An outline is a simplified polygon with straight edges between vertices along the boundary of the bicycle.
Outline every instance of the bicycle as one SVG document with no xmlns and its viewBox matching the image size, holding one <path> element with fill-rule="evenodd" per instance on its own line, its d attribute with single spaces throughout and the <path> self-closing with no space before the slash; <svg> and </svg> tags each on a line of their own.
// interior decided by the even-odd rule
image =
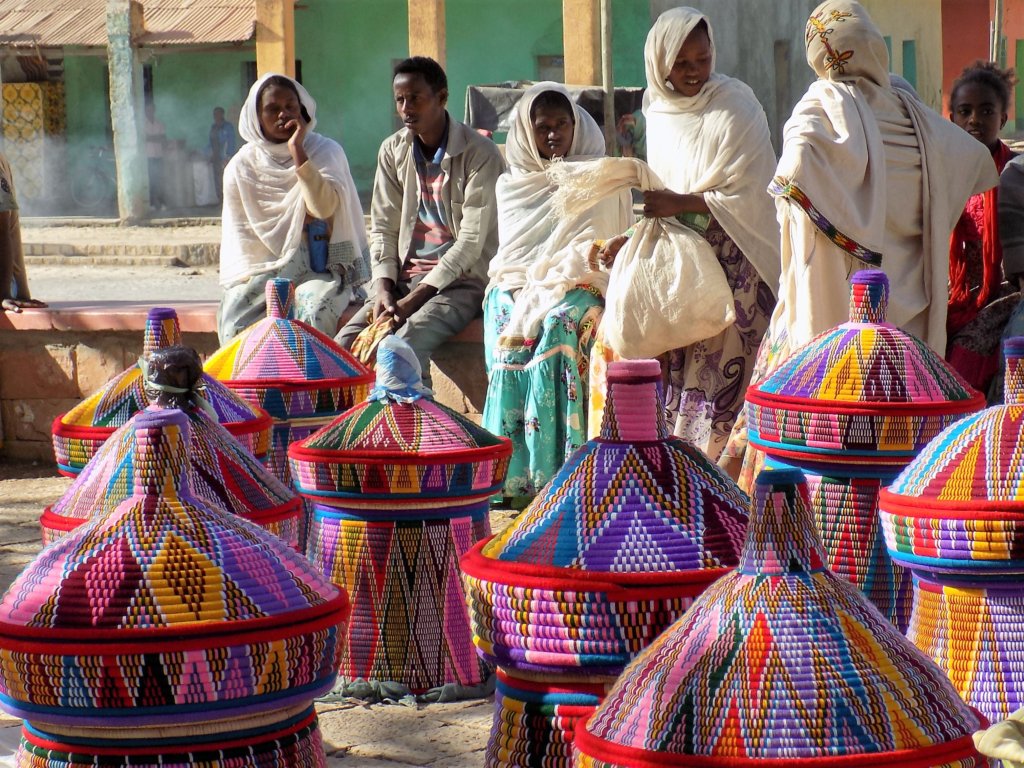
<svg viewBox="0 0 1024 768">
<path fill-rule="evenodd" d="M 115 161 L 111 147 L 93 146 L 79 164 L 70 184 L 70 192 L 72 199 L 79 207 L 88 211 L 96 211 L 100 209 L 108 209 L 114 204 L 117 190 Z"/>
</svg>

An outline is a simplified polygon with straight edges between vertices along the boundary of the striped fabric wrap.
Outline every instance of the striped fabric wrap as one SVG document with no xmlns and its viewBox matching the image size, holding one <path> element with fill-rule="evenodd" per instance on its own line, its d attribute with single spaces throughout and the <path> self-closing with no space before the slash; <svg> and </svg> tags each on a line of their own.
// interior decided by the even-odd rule
<svg viewBox="0 0 1024 768">
<path fill-rule="evenodd" d="M 688 608 L 697 595 L 737 563 L 747 515 L 747 497 L 695 447 L 669 436 L 660 386 L 661 374 L 658 361 L 621 361 L 608 368 L 609 387 L 601 434 L 574 454 L 528 508 L 502 533 L 474 547 L 462 560 L 476 646 L 483 658 L 498 665 L 499 678 L 495 717 L 485 765 L 489 766 L 569 765 L 571 717 L 581 718 L 598 703 L 605 684 Z M 523 681 L 543 680 L 547 690 Z"/>
<path fill-rule="evenodd" d="M 460 559 L 480 540 L 489 536 L 488 499 L 502 484 L 512 449 L 509 439 L 496 437 L 458 413 L 434 402 L 430 390 L 423 386 L 415 355 L 404 341 L 389 336 L 378 350 L 376 385 L 369 399 L 344 413 L 312 435 L 290 446 L 289 456 L 296 485 L 311 509 L 307 553 L 317 570 L 351 595 L 353 610 L 340 672 L 344 680 L 361 678 L 402 683 L 416 693 L 446 685 L 477 686 L 488 678 L 491 670 L 476 656 L 459 565 Z"/>
<path fill-rule="evenodd" d="M 149 404 L 140 367 L 134 364 L 69 411 L 57 417 L 52 424 L 53 443 L 59 473 L 73 478 L 79 473 L 116 429 L 126 424 L 131 417 Z M 211 404 L 219 422 L 259 459 L 265 458 L 270 446 L 271 419 L 266 412 L 242 398 L 208 375 L 203 375 L 203 397 Z M 150 310 L 144 333 L 142 358 L 146 360 L 152 351 L 180 344 L 181 336 L 177 314 L 173 309 L 157 307 Z"/>
<path fill-rule="evenodd" d="M 201 768 L 326 768 L 326 759 L 316 714 L 311 706 L 297 715 L 256 728 L 238 722 L 232 730 L 202 734 L 192 732 L 176 737 L 138 734 L 119 743 L 113 748 L 103 743 L 110 738 L 100 729 L 84 729 L 72 736 L 65 733 L 50 733 L 44 728 L 25 723 L 15 763 L 16 768 Z"/>
<path fill-rule="evenodd" d="M 304 513 L 301 497 L 283 484 L 241 444 L 222 427 L 201 411 L 187 413 L 190 423 L 190 447 L 186 468 L 191 488 L 196 495 L 258 525 L 279 537 L 295 550 L 299 547 L 298 539 Z M 112 435 L 60 499 L 46 509 L 40 519 L 44 544 L 49 543 L 79 526 L 91 517 L 108 513 L 132 494 L 134 487 L 136 437 L 135 422 L 137 414 Z M 159 406 L 148 406 L 148 411 L 158 410 Z"/>
<path fill-rule="evenodd" d="M 214 353 L 205 363 L 204 370 L 247 401 L 265 410 L 274 420 L 272 443 L 268 464 L 272 472 L 287 485 L 292 485 L 286 450 L 291 443 L 305 438 L 366 397 L 374 378 L 372 373 L 329 337 L 303 322 L 294 319 L 294 287 L 289 280 L 271 279 L 266 285 L 267 317 L 255 323 Z"/>
<path fill-rule="evenodd" d="M 735 767 L 834 766 L 984 767 L 987 763 L 975 753 L 971 734 L 986 722 L 962 701 L 942 672 L 876 611 L 861 592 L 826 568 L 826 553 L 811 522 L 806 485 L 798 469 L 765 471 L 757 479 L 754 505 L 739 566 L 706 590 L 681 619 L 664 632 L 625 669 L 592 717 L 578 725 L 575 740 L 576 765 L 639 768 L 672 766 Z"/>
<path fill-rule="evenodd" d="M 74 728 L 128 728 L 128 734 L 103 745 L 119 756 L 123 739 L 145 739 L 147 728 L 216 722 L 246 719 L 304 704 L 333 687 L 349 608 L 347 596 L 314 570 L 310 563 L 277 537 L 193 494 L 186 469 L 190 448 L 188 416 L 176 409 L 144 411 L 135 420 L 134 488 L 131 497 L 45 548 L 17 578 L 0 604 L 0 706 L 17 716 L 62 727 L 61 733 L 75 734 Z"/>
<path fill-rule="evenodd" d="M 1024 646 L 1020 645 L 1024 601 L 1024 459 L 1024 336 L 1005 340 L 1006 382 L 1005 402 L 958 421 L 935 438 L 880 495 L 881 522 L 888 551 L 893 560 L 913 571 L 913 610 L 907 636 L 945 670 L 963 698 L 995 722 L 1024 706 Z"/>
</svg>

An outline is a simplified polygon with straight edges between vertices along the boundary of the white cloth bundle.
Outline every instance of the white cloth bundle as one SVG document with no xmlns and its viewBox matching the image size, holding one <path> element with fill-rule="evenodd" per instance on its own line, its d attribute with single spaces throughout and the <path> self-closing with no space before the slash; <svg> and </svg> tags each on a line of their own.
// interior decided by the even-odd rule
<svg viewBox="0 0 1024 768">
<path fill-rule="evenodd" d="M 647 358 L 715 336 L 735 321 L 734 297 L 714 251 L 702 237 L 673 219 L 644 219 L 636 225 L 633 235 L 619 252 L 610 273 L 606 299 L 606 309 L 601 328 L 606 343 L 620 356 L 626 358 Z M 632 158 L 607 158 L 584 163 L 552 165 L 547 172 L 559 186 L 552 205 L 563 215 L 573 215 L 609 195 L 634 187 L 644 190 L 665 188 L 660 180 L 643 161 Z"/>
</svg>

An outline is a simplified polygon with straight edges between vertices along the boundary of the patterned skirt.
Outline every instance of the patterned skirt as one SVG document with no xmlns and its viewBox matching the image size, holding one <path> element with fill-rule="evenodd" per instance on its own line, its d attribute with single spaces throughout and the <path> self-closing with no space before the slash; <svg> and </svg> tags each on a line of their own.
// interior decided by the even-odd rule
<svg viewBox="0 0 1024 768">
<path fill-rule="evenodd" d="M 714 461 L 718 460 L 725 448 L 734 424 L 742 410 L 746 390 L 752 376 L 754 360 L 766 331 L 774 305 L 774 297 L 768 284 L 761 280 L 754 267 L 717 223 L 713 221 L 704 236 L 715 252 L 734 294 L 736 322 L 719 334 L 686 347 L 672 350 L 661 355 L 667 415 L 675 434 L 698 447 Z M 591 385 L 590 437 L 599 433 L 604 401 L 605 371 L 616 354 L 599 339 L 592 356 Z"/>
<path fill-rule="evenodd" d="M 572 290 L 545 316 L 539 337 L 515 343 L 500 338 L 509 321 L 514 303 L 512 293 L 494 288 L 487 293 L 484 305 L 485 342 L 489 381 L 483 416 L 483 426 L 491 432 L 511 438 L 513 452 L 502 495 L 512 497 L 533 496 L 552 478 L 569 456 L 587 440 L 588 368 L 597 327 L 603 312 L 603 303 L 599 292 L 586 285 Z"/>
</svg>

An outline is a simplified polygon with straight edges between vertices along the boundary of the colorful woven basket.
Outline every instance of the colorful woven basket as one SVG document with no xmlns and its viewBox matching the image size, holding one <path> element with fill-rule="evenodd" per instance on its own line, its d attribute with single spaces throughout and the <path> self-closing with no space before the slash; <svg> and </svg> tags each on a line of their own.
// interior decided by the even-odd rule
<svg viewBox="0 0 1024 768">
<path fill-rule="evenodd" d="M 914 571 L 914 609 L 907 636 L 946 671 L 963 698 L 993 720 L 1002 720 L 1024 704 L 1024 599 L 1024 336 L 1005 341 L 1005 403 L 964 418 L 940 433 L 880 496 L 881 520 L 888 550 L 893 559 Z"/>
<path fill-rule="evenodd" d="M 127 423 L 130 418 L 149 404 L 140 367 L 137 363 L 115 377 L 76 407 L 56 418 L 52 425 L 53 444 L 59 472 L 63 475 L 73 477 L 78 474 L 115 430 Z M 264 459 L 269 451 L 272 422 L 269 415 L 261 409 L 252 405 L 209 376 L 204 376 L 204 397 L 212 406 L 221 424 L 257 458 Z M 181 335 L 177 315 L 173 309 L 159 307 L 149 310 L 144 335 L 142 359 L 147 359 L 154 350 L 181 344 Z"/>
<path fill-rule="evenodd" d="M 243 398 L 267 411 L 274 421 L 271 450 L 267 463 L 273 473 L 287 485 L 292 485 L 286 450 L 289 445 L 308 436 L 366 397 L 374 378 L 374 374 L 327 336 L 305 323 L 294 318 L 294 288 L 289 280 L 271 279 L 266 286 L 267 317 L 253 324 L 210 357 L 204 367 L 207 373 L 221 381 Z"/>
<path fill-rule="evenodd" d="M 512 449 L 510 440 L 490 434 L 454 411 L 434 402 L 420 379 L 419 365 L 409 345 L 392 335 L 379 345 L 377 383 L 367 402 L 357 405 L 315 434 L 292 445 L 289 452 L 296 485 L 311 506 L 307 553 L 317 569 L 350 594 L 353 607 L 346 653 L 340 666 L 343 679 L 367 678 L 400 682 L 417 693 L 449 683 L 473 687 L 487 678 L 488 671 L 475 654 L 463 586 L 459 574 L 459 559 L 477 542 L 490 535 L 487 499 L 502 486 Z"/>
<path fill-rule="evenodd" d="M 812 491 L 816 522 L 825 544 L 831 570 L 860 587 L 886 617 L 903 631 L 909 622 L 912 589 L 910 575 L 887 556 L 877 521 L 877 492 L 943 428 L 984 405 L 984 397 L 966 384 L 955 371 L 921 341 L 885 322 L 890 284 L 882 271 L 869 270 L 856 273 L 851 280 L 850 321 L 822 334 L 792 354 L 764 380 L 748 389 L 747 406 L 751 442 L 763 450 L 775 466 L 780 462 L 804 468 Z"/>
<path fill-rule="evenodd" d="M 18 768 L 164 768 L 169 766 L 195 768 L 326 768 L 324 749 L 315 711 L 305 706 L 300 712 L 261 724 L 246 721 L 235 731 L 198 732 L 194 724 L 174 737 L 162 729 L 159 735 L 128 731 L 110 747 L 110 732 L 82 730 L 75 734 L 50 733 L 44 727 L 24 724 L 16 764 Z M 108 746 L 98 745 L 97 740 L 105 742 Z"/>
<path fill-rule="evenodd" d="M 299 532 L 305 514 L 301 498 L 279 480 L 243 446 L 202 411 L 188 412 L 191 429 L 190 447 L 186 469 L 192 490 L 197 496 L 258 525 L 279 537 L 295 550 L 299 547 Z M 136 440 L 135 421 L 137 414 L 111 436 L 59 500 L 46 508 L 40 519 L 44 545 L 81 526 L 90 517 L 110 511 L 132 494 L 134 486 Z M 149 406 L 148 410 L 158 410 L 160 406 Z"/>
<path fill-rule="evenodd" d="M 134 739 L 144 739 L 148 728 L 217 722 L 219 731 L 244 729 L 246 719 L 309 703 L 333 686 L 349 606 L 347 597 L 276 536 L 195 496 L 188 481 L 189 420 L 180 410 L 166 409 L 141 413 L 135 420 L 134 493 L 111 512 L 96 517 L 43 550 L 13 583 L 0 605 L 0 707 L 52 732 L 75 735 L 74 728 L 128 729 Z"/>
<path fill-rule="evenodd" d="M 970 735 L 986 723 L 961 700 L 943 673 L 888 623 L 854 586 L 827 570 L 825 553 L 811 522 L 805 485 L 798 469 L 762 472 L 757 481 L 755 502 L 739 567 L 710 587 L 678 622 L 668 629 L 630 664 L 592 717 L 576 729 L 576 766 L 651 768 L 669 766 L 787 768 L 795 764 L 826 768 L 897 766 L 904 768 L 986 766 L 976 752 Z"/>
<path fill-rule="evenodd" d="M 736 565 L 745 527 L 747 498 L 701 451 L 669 434 L 664 415 L 660 365 L 655 361 L 622 361 L 609 366 L 608 393 L 601 436 L 576 451 L 536 499 L 505 532 L 473 548 L 462 560 L 477 648 L 485 659 L 499 665 L 499 694 L 487 765 L 566 764 L 574 719 L 595 705 L 594 697 L 621 672 L 624 666 L 685 610 L 710 583 Z"/>
</svg>

